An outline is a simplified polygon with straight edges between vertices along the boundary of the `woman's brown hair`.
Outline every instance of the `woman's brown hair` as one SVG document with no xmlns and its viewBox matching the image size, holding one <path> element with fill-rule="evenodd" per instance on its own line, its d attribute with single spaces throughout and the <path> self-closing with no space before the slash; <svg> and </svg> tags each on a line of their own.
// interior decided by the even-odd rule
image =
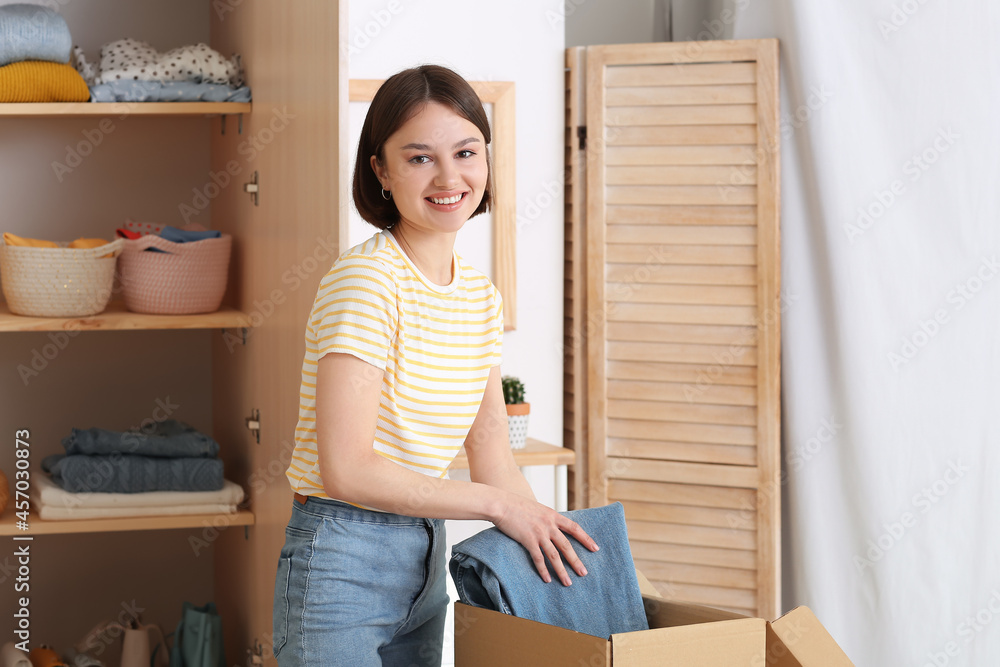
<svg viewBox="0 0 1000 667">
<path fill-rule="evenodd" d="M 435 65 L 423 65 L 399 72 L 385 81 L 375 94 L 362 127 L 354 173 L 352 190 L 355 205 L 362 218 L 379 229 L 388 229 L 399 221 L 399 213 L 394 201 L 382 198 L 382 188 L 369 160 L 373 154 L 380 163 L 384 163 L 384 146 L 389 137 L 430 101 L 442 104 L 472 123 L 482 132 L 486 145 L 486 155 L 489 172 L 482 200 L 472 216 L 488 211 L 493 197 L 493 180 L 488 147 L 491 141 L 491 131 L 481 100 L 466 80 L 450 69 Z"/>
</svg>

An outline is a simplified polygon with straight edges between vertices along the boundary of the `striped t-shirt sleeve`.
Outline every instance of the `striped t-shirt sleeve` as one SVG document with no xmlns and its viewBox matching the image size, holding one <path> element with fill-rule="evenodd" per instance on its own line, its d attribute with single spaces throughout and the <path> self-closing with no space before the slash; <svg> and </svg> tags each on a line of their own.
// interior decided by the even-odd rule
<svg viewBox="0 0 1000 667">
<path fill-rule="evenodd" d="M 495 314 L 494 321 L 497 328 L 496 340 L 493 349 L 493 353 L 490 363 L 491 367 L 501 365 L 502 353 L 503 333 L 504 329 L 503 322 L 503 304 L 502 297 L 499 291 L 494 287 L 496 309 Z"/>
<path fill-rule="evenodd" d="M 317 360 L 331 352 L 348 353 L 379 368 L 384 371 L 397 327 L 398 312 L 397 308 L 395 282 L 389 271 L 377 259 L 363 256 L 342 257 L 321 281 L 310 322 L 317 345 Z"/>
</svg>

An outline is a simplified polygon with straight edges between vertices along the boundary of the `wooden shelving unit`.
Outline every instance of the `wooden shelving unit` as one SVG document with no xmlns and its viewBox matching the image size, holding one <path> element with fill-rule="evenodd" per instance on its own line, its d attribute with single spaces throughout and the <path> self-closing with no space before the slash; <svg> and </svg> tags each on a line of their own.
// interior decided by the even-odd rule
<svg viewBox="0 0 1000 667">
<path fill-rule="evenodd" d="M 223 307 L 217 312 L 193 315 L 152 315 L 137 313 L 126 310 L 122 302 L 110 303 L 105 311 L 89 317 L 68 318 L 27 317 L 11 313 L 6 303 L 0 302 L 0 332 L 76 331 L 148 330 L 167 329 L 245 328 L 250 326 L 249 318 L 246 314 L 231 308 Z"/>
<path fill-rule="evenodd" d="M 15 117 L 48 117 L 59 116 L 82 117 L 119 116 L 219 115 L 250 113 L 253 103 L 223 102 L 126 102 L 96 103 L 84 102 L 82 103 L 0 103 L 0 116 Z"/>
<path fill-rule="evenodd" d="M 525 448 L 512 450 L 515 461 L 519 466 L 550 465 L 570 465 L 576 463 L 576 455 L 573 450 L 549 444 L 532 438 L 527 438 Z M 466 454 L 463 448 L 451 464 L 450 469 L 467 469 L 469 465 Z"/>
<path fill-rule="evenodd" d="M 33 510 L 29 512 L 29 530 L 24 531 L 17 529 L 12 500 L 0 520 L 0 536 L 23 536 L 152 530 L 163 530 L 185 528 L 202 528 L 211 527 L 218 529 L 229 526 L 249 526 L 255 523 L 254 514 L 248 510 L 240 510 L 235 513 L 128 517 L 118 518 L 63 520 L 42 520 Z"/>
<path fill-rule="evenodd" d="M 212 313 L 192 315 L 151 315 L 131 312 L 120 302 L 113 302 L 101 313 L 86 317 L 28 317 L 11 313 L 6 303 L 0 301 L 0 332 L 172 330 L 193 329 L 238 329 L 250 327 L 249 317 L 240 311 L 226 307 Z M 12 499 L 0 519 L 0 536 L 24 536 L 155 530 L 215 528 L 254 525 L 255 519 L 253 511 L 242 509 L 234 513 L 127 517 L 117 518 L 64 520 L 42 520 L 33 509 L 29 512 L 28 531 L 18 530 Z M 116 102 L 110 103 L 0 103 L 0 117 L 113 117 L 212 116 L 251 113 L 252 103 L 174 102 Z"/>
</svg>

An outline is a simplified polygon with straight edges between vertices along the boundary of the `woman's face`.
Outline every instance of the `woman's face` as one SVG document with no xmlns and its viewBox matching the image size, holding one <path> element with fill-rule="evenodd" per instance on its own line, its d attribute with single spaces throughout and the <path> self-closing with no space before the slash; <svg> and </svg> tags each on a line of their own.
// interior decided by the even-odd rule
<svg viewBox="0 0 1000 667">
<path fill-rule="evenodd" d="M 384 162 L 379 164 L 375 156 L 371 156 L 371 164 L 384 189 L 390 192 L 401 217 L 401 222 L 429 231 L 457 232 L 479 207 L 489 177 L 484 136 L 475 125 L 446 106 L 430 101 L 386 140 L 384 148 Z"/>
</svg>

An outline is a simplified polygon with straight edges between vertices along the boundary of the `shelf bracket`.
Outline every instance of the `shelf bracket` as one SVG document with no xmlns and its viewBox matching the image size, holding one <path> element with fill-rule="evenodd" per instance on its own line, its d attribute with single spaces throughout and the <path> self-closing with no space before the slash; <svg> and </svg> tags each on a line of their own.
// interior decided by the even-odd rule
<svg viewBox="0 0 1000 667">
<path fill-rule="evenodd" d="M 221 114 L 221 135 L 225 136 L 226 130 L 226 119 L 229 114 Z M 243 125 L 243 114 L 239 112 L 238 117 L 238 134 L 242 135 Z"/>
<path fill-rule="evenodd" d="M 247 327 L 242 327 L 238 329 L 240 333 L 239 339 L 244 346 L 246 345 L 247 337 Z M 225 339 L 227 335 L 227 329 L 224 328 L 219 330 Z"/>
</svg>

